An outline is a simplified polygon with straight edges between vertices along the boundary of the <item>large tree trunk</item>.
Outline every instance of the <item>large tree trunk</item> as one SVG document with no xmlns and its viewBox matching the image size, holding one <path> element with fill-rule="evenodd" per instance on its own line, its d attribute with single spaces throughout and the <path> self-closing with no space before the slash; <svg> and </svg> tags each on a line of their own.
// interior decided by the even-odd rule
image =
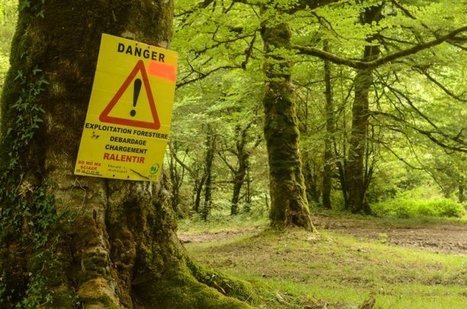
<svg viewBox="0 0 467 309">
<path fill-rule="evenodd" d="M 371 70 L 359 70 L 355 79 L 355 98 L 353 106 L 352 130 L 351 134 L 349 152 L 347 179 L 348 183 L 347 187 L 349 195 L 348 207 L 353 213 L 362 212 L 369 212 L 366 200 L 365 157 L 368 134 L 369 101 L 368 96 L 372 81 L 372 74 Z"/>
<path fill-rule="evenodd" d="M 369 174 L 366 172 L 367 168 L 365 164 L 367 152 L 369 117 L 369 94 L 373 81 L 373 69 L 359 69 L 354 81 L 355 91 L 354 101 L 352 109 L 352 126 L 349 149 L 346 176 L 348 195 L 348 204 L 346 208 L 350 209 L 354 213 L 371 213 L 366 196 L 367 190 L 369 183 Z M 379 22 L 382 17 L 381 11 L 383 5 L 367 7 L 361 15 L 361 22 L 366 23 Z M 369 45 L 365 47 L 363 58 L 364 61 L 371 61 L 378 57 L 380 51 L 378 46 Z M 368 42 L 372 39 L 368 37 Z"/>
<path fill-rule="evenodd" d="M 329 61 L 325 59 L 324 64 L 325 96 L 326 100 L 325 104 L 326 126 L 326 134 L 324 142 L 324 164 L 323 169 L 322 192 L 322 202 L 323 208 L 332 209 L 331 201 L 332 179 L 334 172 L 333 140 L 335 132 L 335 122 L 332 84 L 331 65 Z M 329 52 L 329 44 L 326 40 L 323 47 L 325 51 Z"/>
<path fill-rule="evenodd" d="M 268 150 L 271 204 L 270 215 L 271 223 L 273 227 L 295 226 L 302 227 L 308 230 L 312 230 L 312 225 L 305 193 L 305 186 L 302 171 L 302 164 L 299 151 L 299 131 L 295 103 L 292 97 L 293 93 L 290 76 L 291 64 L 277 49 L 290 47 L 291 32 L 287 24 L 276 20 L 263 22 L 261 33 L 266 54 L 264 70 L 267 79 L 265 92 L 263 101 L 265 116 L 264 132 Z"/>
<path fill-rule="evenodd" d="M 203 271 L 190 262 L 175 233 L 175 220 L 164 183 L 130 182 L 73 176 L 73 169 L 91 90 L 101 33 L 118 35 L 133 33 L 138 40 L 154 45 L 165 44 L 170 40 L 173 1 L 76 1 L 48 0 L 29 2 L 30 6 L 20 12 L 17 30 L 13 43 L 11 65 L 2 99 L 2 121 L 0 205 L 1 224 L 0 271 L 0 302 L 3 308 L 12 308 L 19 304 L 29 308 L 155 308 L 230 308 L 245 307 L 243 303 L 226 297 L 196 280 L 194 275 L 204 279 Z M 222 285 L 219 289 L 229 293 L 234 285 Z"/>
</svg>

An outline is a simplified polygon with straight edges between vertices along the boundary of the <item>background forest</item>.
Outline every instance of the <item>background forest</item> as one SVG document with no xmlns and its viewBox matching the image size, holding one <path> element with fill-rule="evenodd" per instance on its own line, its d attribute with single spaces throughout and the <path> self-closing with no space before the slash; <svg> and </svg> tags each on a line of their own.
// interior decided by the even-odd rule
<svg viewBox="0 0 467 309">
<path fill-rule="evenodd" d="M 464 225 L 466 220 L 467 87 L 467 5 L 466 1 L 434 0 L 349 1 L 253 0 L 176 0 L 175 5 L 174 34 L 168 48 L 179 52 L 179 65 L 171 134 L 163 168 L 170 183 L 170 202 L 179 220 L 180 236 L 193 256 L 201 262 L 259 284 L 277 292 L 261 303 L 264 308 L 324 308 L 329 305 L 338 308 L 348 308 L 344 302 L 373 307 L 375 293 L 384 295 L 383 308 L 398 304 L 397 294 L 420 292 L 413 303 L 426 309 L 425 287 L 399 285 L 410 281 L 430 284 L 438 277 L 439 295 L 432 296 L 431 303 L 448 290 L 453 293 L 443 306 L 454 308 L 465 300 L 465 295 L 460 292 L 465 281 L 465 263 L 455 257 L 424 256 L 379 246 L 388 242 L 386 230 L 377 231 L 375 244 L 356 243 L 346 236 L 311 236 L 295 229 L 287 235 L 261 234 L 262 251 L 286 256 L 314 245 L 316 264 L 309 265 L 293 254 L 289 265 L 281 264 L 279 276 L 293 275 L 289 282 L 280 281 L 258 263 L 258 269 L 247 268 L 251 252 L 242 252 L 250 242 L 243 239 L 238 243 L 229 242 L 229 235 L 250 236 L 267 223 L 281 226 L 282 215 L 275 208 L 291 200 L 310 213 L 315 227 L 327 229 L 336 224 L 322 218 L 335 217 L 342 225 L 333 228 L 345 233 L 346 228 L 377 226 L 388 223 L 398 225 L 394 218 L 431 221 L 441 218 Z M 0 90 L 3 86 L 9 64 L 10 43 L 15 31 L 18 8 L 15 0 L 0 0 Z M 387 253 L 387 264 L 411 265 L 420 272 L 436 263 L 441 266 L 431 278 L 406 271 L 409 266 L 392 271 L 377 262 L 379 268 L 365 270 L 367 285 L 360 294 L 345 288 L 353 279 L 343 274 Z M 327 264 L 324 257 L 333 256 L 346 261 L 362 254 L 364 262 L 354 260 L 344 267 Z M 328 276 L 336 281 L 311 285 L 304 274 L 311 269 L 315 277 Z M 286 224 L 311 230 L 315 228 L 298 216 Z M 459 240 L 454 254 L 465 256 L 465 244 Z M 298 298 L 308 293 L 310 288 L 316 298 Z M 397 286 L 386 295 L 387 283 Z M 20 11 L 29 1 L 20 1 Z M 411 278 L 399 281 L 403 273 Z M 411 308 L 410 302 L 402 303 L 404 308 Z M 338 250 L 332 241 L 342 244 Z M 321 273 L 317 269 L 327 269 L 327 274 Z M 420 221 L 407 221 L 408 226 Z"/>
<path fill-rule="evenodd" d="M 167 158 L 167 168 L 174 186 L 174 206 L 181 217 L 198 213 L 205 217 L 210 213 L 233 213 L 266 210 L 268 204 L 267 155 L 263 132 L 264 118 L 262 100 L 266 79 L 264 65 L 280 66 L 285 60 L 291 77 L 290 93 L 296 104 L 293 111 L 300 134 L 300 150 L 309 206 L 401 217 L 421 215 L 462 217 L 465 185 L 465 123 L 467 94 L 465 87 L 465 36 L 452 34 L 465 26 L 466 5 L 462 2 L 444 1 L 363 1 L 356 4 L 345 1 L 328 1 L 314 9 L 285 1 L 266 8 L 258 1 L 206 2 L 178 1 L 177 5 L 175 38 L 171 48 L 180 52 L 181 63 L 171 145 Z M 273 53 L 265 53 L 265 26 L 280 31 L 290 31 L 289 41 L 275 49 Z M 359 64 L 378 59 L 377 63 L 367 67 Z M 388 60 L 387 55 L 397 55 Z"/>
</svg>

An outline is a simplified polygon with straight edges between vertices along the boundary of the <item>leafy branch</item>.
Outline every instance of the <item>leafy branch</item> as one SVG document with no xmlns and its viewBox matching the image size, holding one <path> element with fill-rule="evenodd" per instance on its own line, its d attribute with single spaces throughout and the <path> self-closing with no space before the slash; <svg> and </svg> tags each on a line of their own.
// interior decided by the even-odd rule
<svg viewBox="0 0 467 309">
<path fill-rule="evenodd" d="M 467 31 L 467 26 L 463 26 L 433 40 L 423 43 L 414 46 L 382 57 L 371 61 L 364 61 L 341 57 L 329 52 L 327 52 L 317 48 L 304 46 L 293 44 L 292 48 L 296 50 L 299 54 L 313 56 L 317 57 L 323 60 L 327 60 L 336 64 L 344 65 L 358 69 L 373 69 L 401 58 L 412 55 L 441 44 L 446 41 L 455 38 L 455 36 L 466 31 Z"/>
</svg>

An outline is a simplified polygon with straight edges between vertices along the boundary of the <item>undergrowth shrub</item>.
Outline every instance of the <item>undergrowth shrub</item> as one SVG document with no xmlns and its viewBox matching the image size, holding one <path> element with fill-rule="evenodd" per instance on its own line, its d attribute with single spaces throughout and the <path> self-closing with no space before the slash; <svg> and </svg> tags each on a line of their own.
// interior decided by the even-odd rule
<svg viewBox="0 0 467 309">
<path fill-rule="evenodd" d="M 465 213 L 464 207 L 460 204 L 452 200 L 444 198 L 440 198 L 431 200 L 422 200 L 410 198 L 399 197 L 394 199 L 372 204 L 371 207 L 373 211 L 377 216 L 386 217 L 406 218 L 423 217 L 463 217 Z"/>
</svg>

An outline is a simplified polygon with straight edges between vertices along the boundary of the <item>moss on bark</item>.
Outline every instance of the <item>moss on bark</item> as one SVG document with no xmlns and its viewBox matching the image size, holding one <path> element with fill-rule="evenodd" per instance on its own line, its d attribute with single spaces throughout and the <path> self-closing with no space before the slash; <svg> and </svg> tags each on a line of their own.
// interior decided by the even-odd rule
<svg viewBox="0 0 467 309">
<path fill-rule="evenodd" d="M 269 164 L 271 204 L 270 217 L 272 226 L 280 228 L 288 226 L 299 226 L 311 231 L 313 227 L 309 213 L 299 148 L 300 133 L 298 126 L 298 121 L 290 77 L 291 64 L 283 53 L 290 45 L 291 34 L 288 24 L 276 21 L 264 21 L 261 33 L 265 47 L 266 55 L 264 70 L 267 78 L 265 92 L 263 100 L 265 117 L 264 132 L 267 144 Z"/>
<path fill-rule="evenodd" d="M 369 94 L 373 83 L 373 69 L 358 69 L 354 82 L 355 92 L 352 110 L 352 125 L 346 174 L 346 187 L 348 196 L 346 208 L 350 209 L 354 213 L 361 213 L 370 214 L 371 212 L 367 199 L 367 190 L 372 177 L 372 167 L 370 161 L 372 154 L 368 148 L 369 140 L 369 134 L 368 130 L 369 126 L 370 106 Z M 361 13 L 360 20 L 362 24 L 369 23 L 378 22 L 383 18 L 382 11 L 384 6 L 380 4 L 368 7 Z M 364 47 L 363 61 L 371 61 L 377 58 L 380 53 L 379 46 L 369 45 Z M 369 37 L 366 41 L 371 42 L 375 38 Z"/>
</svg>

